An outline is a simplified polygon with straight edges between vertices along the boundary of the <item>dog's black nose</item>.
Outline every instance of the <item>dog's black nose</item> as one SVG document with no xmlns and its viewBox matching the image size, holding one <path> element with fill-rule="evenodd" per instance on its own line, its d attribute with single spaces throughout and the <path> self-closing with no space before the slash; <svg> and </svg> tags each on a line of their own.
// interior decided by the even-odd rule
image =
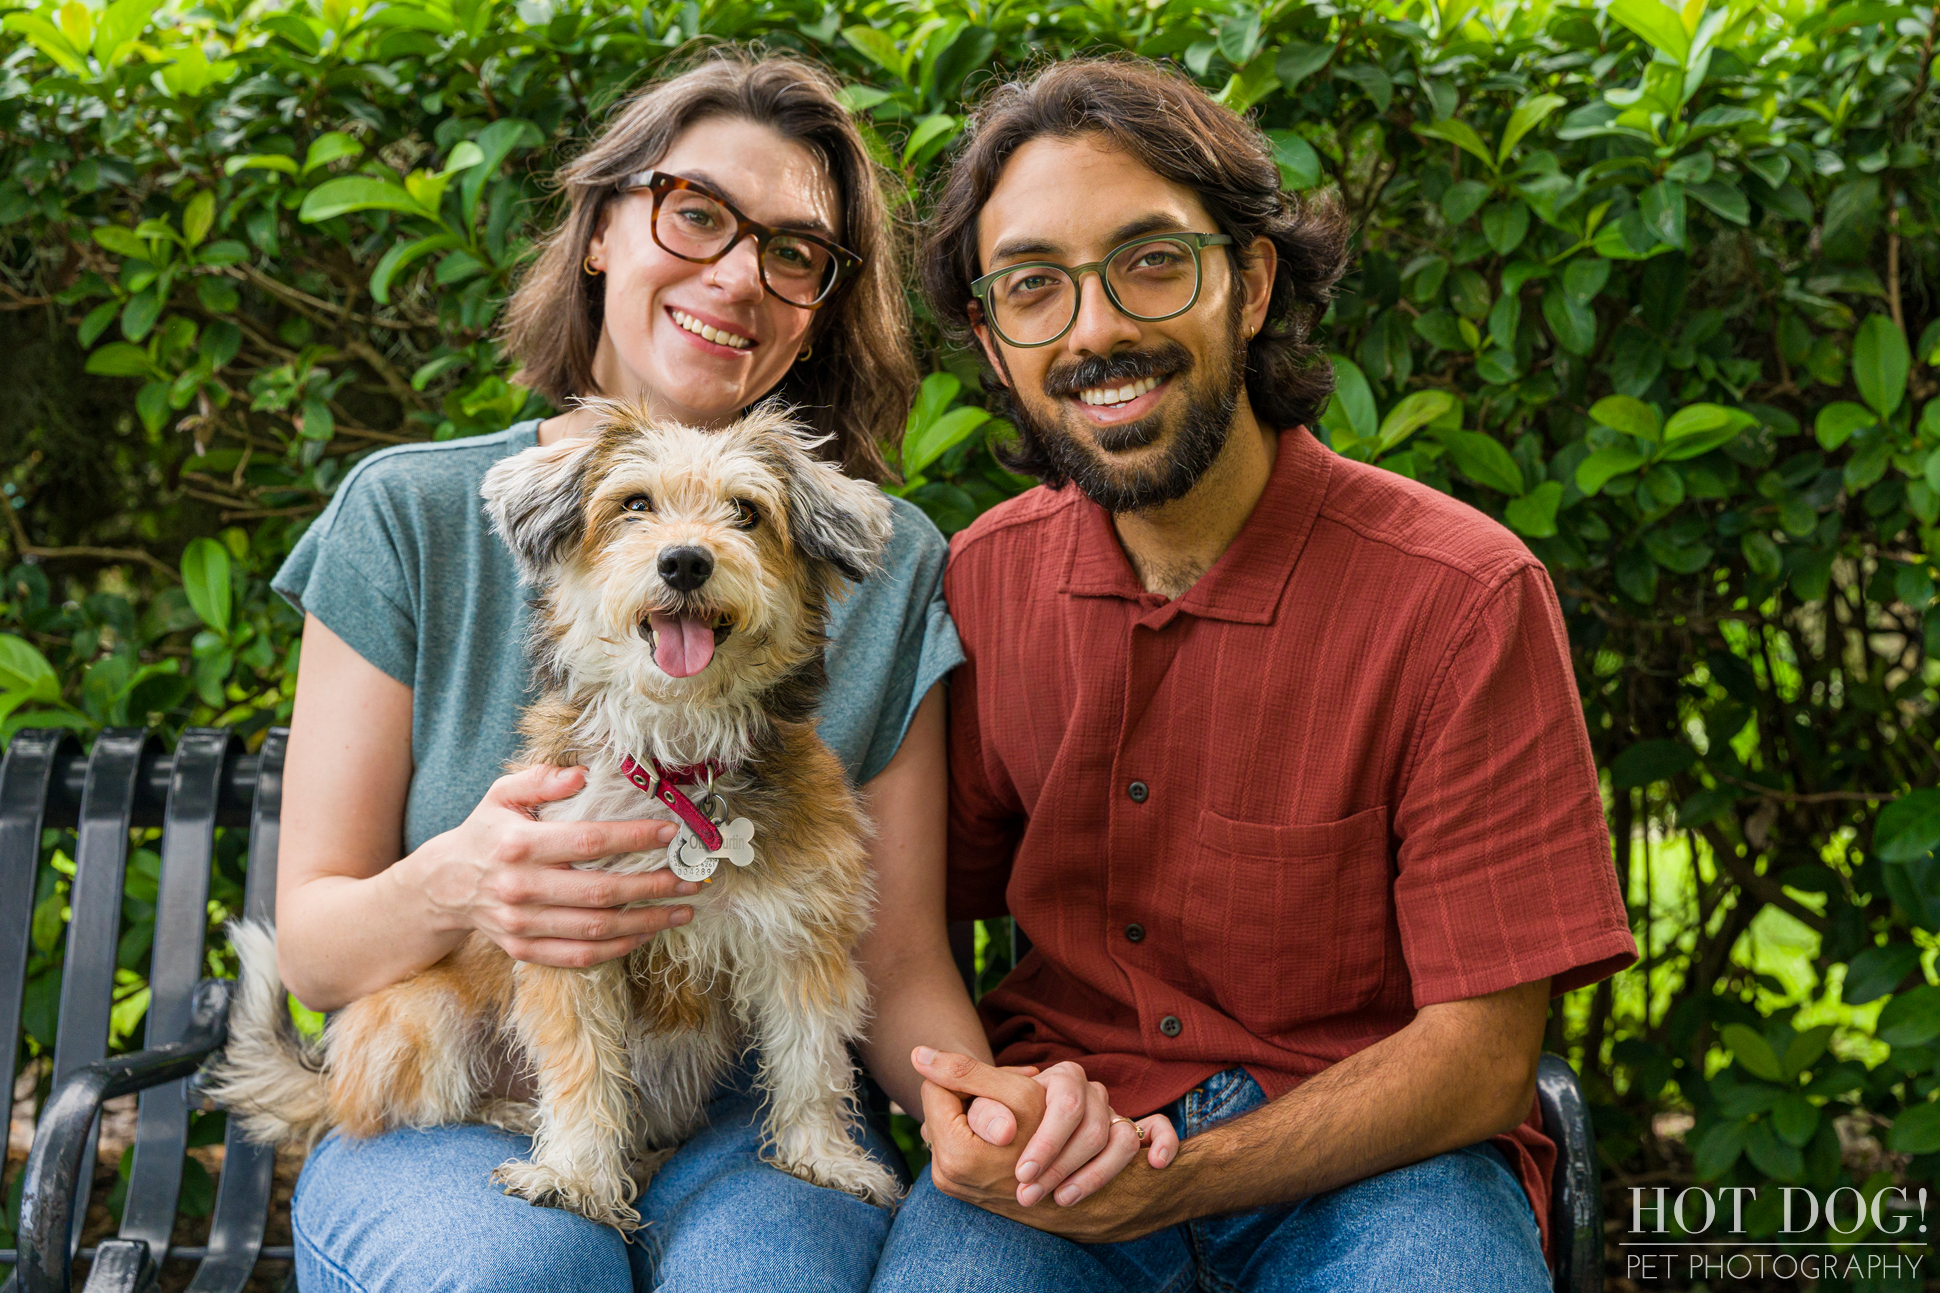
<svg viewBox="0 0 1940 1293">
<path fill-rule="evenodd" d="M 660 576 L 668 586 L 678 591 L 686 592 L 698 589 L 711 577 L 713 562 L 711 554 L 705 549 L 697 546 L 688 545 L 663 550 L 659 557 L 658 568 Z"/>
</svg>

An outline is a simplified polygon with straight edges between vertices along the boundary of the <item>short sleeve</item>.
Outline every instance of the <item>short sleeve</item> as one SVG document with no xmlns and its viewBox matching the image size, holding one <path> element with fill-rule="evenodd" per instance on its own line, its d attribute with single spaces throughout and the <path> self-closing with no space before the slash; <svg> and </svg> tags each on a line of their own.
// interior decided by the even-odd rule
<svg viewBox="0 0 1940 1293">
<path fill-rule="evenodd" d="M 975 647 L 966 639 L 965 659 L 949 680 L 948 916 L 951 920 L 986 919 L 1008 914 L 1006 892 L 1013 862 L 1026 820 L 1020 803 L 1002 772 L 989 767 L 982 737 L 982 695 L 977 685 Z M 957 579 L 960 568 L 954 565 L 945 585 L 952 604 L 973 615 L 960 599 L 976 595 L 964 586 L 971 581 Z"/>
<path fill-rule="evenodd" d="M 374 480 L 366 464 L 351 473 L 323 513 L 309 526 L 272 581 L 272 587 L 299 611 L 313 615 L 368 662 L 408 687 L 416 683 L 418 628 L 412 577 L 416 563 L 411 527 L 403 524 L 381 476 Z"/>
<path fill-rule="evenodd" d="M 1528 564 L 1479 599 L 1454 639 L 1425 707 L 1393 822 L 1399 842 L 1394 902 L 1417 1007 L 1482 995 L 1549 977 L 1555 994 L 1605 977 L 1635 960 L 1636 950 L 1617 887 L 1609 835 L 1556 597 L 1544 570 Z"/>
<path fill-rule="evenodd" d="M 828 689 L 819 730 L 859 787 L 880 774 L 894 757 L 921 701 L 962 659 L 961 646 L 943 597 L 942 578 L 948 548 L 932 522 L 915 506 L 893 497 L 893 535 L 881 568 L 831 609 Z"/>
</svg>

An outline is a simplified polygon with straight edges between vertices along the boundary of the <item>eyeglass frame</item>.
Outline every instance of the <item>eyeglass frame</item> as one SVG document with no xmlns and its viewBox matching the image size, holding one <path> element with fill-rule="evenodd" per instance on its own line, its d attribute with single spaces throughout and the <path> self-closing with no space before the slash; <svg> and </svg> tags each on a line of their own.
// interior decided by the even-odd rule
<svg viewBox="0 0 1940 1293">
<path fill-rule="evenodd" d="M 1028 261 L 1002 267 L 974 279 L 969 286 L 981 314 L 996 335 L 1007 344 L 1018 349 L 1037 348 L 1058 342 L 1074 327 L 1082 310 L 1082 275 L 1096 272 L 1109 303 L 1124 316 L 1139 322 L 1160 322 L 1181 316 L 1193 309 L 1203 288 L 1203 249 L 1209 246 L 1233 246 L 1236 240 L 1231 235 L 1188 232 L 1155 232 L 1134 237 L 1112 248 L 1101 260 L 1070 267 L 1053 261 Z M 1191 298 L 1179 309 L 1160 316 L 1142 316 L 1127 308 L 1115 293 L 1105 269 L 1118 255 L 1135 246 L 1162 241 L 1181 242 L 1192 249 L 1195 271 L 1195 285 Z M 1000 277 L 1031 268 L 1053 268 L 1067 275 L 1074 285 L 1074 303 L 1070 319 L 1054 336 L 1038 342 L 1019 342 L 1008 336 L 996 322 L 988 297 L 991 288 Z"/>
<path fill-rule="evenodd" d="M 863 256 L 821 236 L 765 224 L 747 217 L 723 195 L 704 184 L 687 178 L 647 169 L 625 177 L 616 188 L 623 195 L 645 190 L 652 193 L 653 201 L 648 228 L 656 245 L 669 254 L 693 264 L 714 264 L 725 258 L 746 236 L 755 238 L 757 273 L 765 291 L 793 307 L 817 311 L 832 298 L 839 286 L 865 264 Z M 735 233 L 718 253 L 707 257 L 688 256 L 669 247 L 658 237 L 658 217 L 662 201 L 669 191 L 689 190 L 720 204 L 736 221 Z M 769 283 L 763 257 L 770 240 L 779 236 L 812 243 L 829 252 L 835 269 L 823 291 L 814 302 L 805 304 L 785 297 Z"/>
</svg>

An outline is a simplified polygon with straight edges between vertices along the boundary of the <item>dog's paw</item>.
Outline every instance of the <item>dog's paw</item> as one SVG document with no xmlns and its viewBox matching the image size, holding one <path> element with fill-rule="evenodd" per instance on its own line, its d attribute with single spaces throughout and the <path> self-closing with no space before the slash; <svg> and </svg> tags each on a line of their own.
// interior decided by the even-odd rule
<svg viewBox="0 0 1940 1293">
<path fill-rule="evenodd" d="M 874 1159 L 850 1146 L 848 1152 L 822 1155 L 800 1162 L 776 1162 L 785 1170 L 816 1185 L 845 1191 L 878 1206 L 890 1207 L 902 1198 L 902 1190 L 894 1175 Z"/>
<path fill-rule="evenodd" d="M 493 1171 L 491 1180 L 504 1186 L 506 1195 L 524 1199 L 532 1205 L 569 1211 L 599 1224 L 611 1226 L 626 1234 L 642 1225 L 639 1213 L 630 1204 L 632 1181 L 607 1183 L 594 1179 L 571 1177 L 540 1163 L 523 1160 L 510 1160 Z"/>
</svg>

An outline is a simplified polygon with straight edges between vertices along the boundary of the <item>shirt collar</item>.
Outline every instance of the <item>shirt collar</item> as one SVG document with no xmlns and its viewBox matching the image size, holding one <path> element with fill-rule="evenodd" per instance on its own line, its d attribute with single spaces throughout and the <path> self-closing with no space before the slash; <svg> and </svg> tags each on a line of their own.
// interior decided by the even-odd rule
<svg viewBox="0 0 1940 1293">
<path fill-rule="evenodd" d="M 1075 536 L 1060 591 L 1071 596 L 1120 598 L 1141 603 L 1148 612 L 1141 622 L 1158 629 L 1179 613 L 1240 623 L 1270 623 L 1324 501 L 1334 456 L 1303 427 L 1281 433 L 1266 488 L 1229 548 L 1183 597 L 1170 602 L 1144 589 L 1120 543 L 1107 511 L 1082 495 L 1073 504 Z"/>
</svg>

